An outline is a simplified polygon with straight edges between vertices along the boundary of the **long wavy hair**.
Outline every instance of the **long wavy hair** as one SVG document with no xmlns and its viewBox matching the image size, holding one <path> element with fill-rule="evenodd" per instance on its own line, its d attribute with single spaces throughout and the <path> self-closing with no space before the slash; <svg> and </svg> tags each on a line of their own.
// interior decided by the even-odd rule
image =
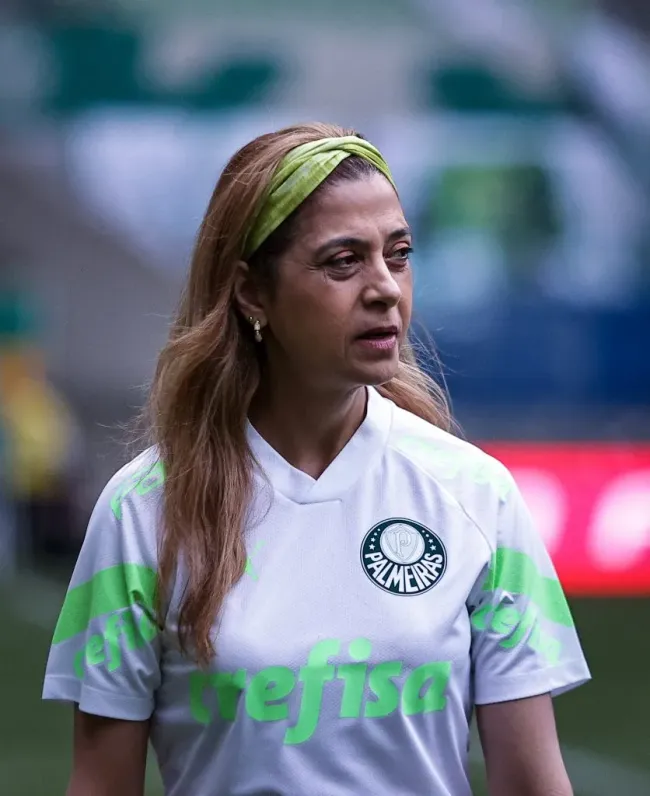
<svg viewBox="0 0 650 796">
<path fill-rule="evenodd" d="M 238 151 L 226 166 L 214 190 L 198 234 L 187 281 L 169 338 L 159 357 L 145 412 L 150 444 L 155 445 L 165 473 L 159 546 L 158 608 L 161 612 L 172 590 L 180 560 L 186 577 L 178 621 L 181 648 L 192 653 L 199 664 L 206 665 L 215 653 L 211 633 L 227 595 L 244 573 L 247 558 L 243 532 L 252 495 L 253 454 L 247 442 L 246 422 L 250 404 L 259 384 L 263 355 L 233 299 L 235 263 L 242 258 L 246 234 L 265 197 L 272 176 L 284 156 L 299 145 L 327 137 L 342 137 L 359 133 L 328 124 L 315 123 L 292 127 L 259 137 Z M 410 344 L 402 347 L 397 376 L 377 389 L 398 406 L 446 430 L 453 424 L 444 391 L 419 367 Z M 253 274 L 273 288 L 278 260 L 291 239 L 300 207 L 248 261 Z M 375 169 L 361 158 L 347 158 L 318 190 L 340 180 L 357 178 Z"/>
</svg>

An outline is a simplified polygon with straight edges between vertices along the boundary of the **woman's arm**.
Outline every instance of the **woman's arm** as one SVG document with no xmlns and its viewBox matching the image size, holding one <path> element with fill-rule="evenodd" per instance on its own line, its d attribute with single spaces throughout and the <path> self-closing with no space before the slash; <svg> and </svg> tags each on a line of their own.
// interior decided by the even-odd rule
<svg viewBox="0 0 650 796">
<path fill-rule="evenodd" d="M 75 705 L 73 768 L 70 782 L 66 796 L 143 796 L 149 731 L 149 721 L 127 721 L 104 718 L 82 712 Z"/>
<path fill-rule="evenodd" d="M 477 706 L 477 723 L 486 762 L 489 791 L 492 796 L 573 796 L 573 791 L 563 762 L 558 739 L 551 697 L 547 694 L 524 699 L 500 703 Z"/>
</svg>

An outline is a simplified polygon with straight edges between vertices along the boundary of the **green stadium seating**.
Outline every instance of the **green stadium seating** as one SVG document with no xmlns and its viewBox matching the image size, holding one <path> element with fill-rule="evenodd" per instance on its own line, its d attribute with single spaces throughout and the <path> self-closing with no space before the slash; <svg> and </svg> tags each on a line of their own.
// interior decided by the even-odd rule
<svg viewBox="0 0 650 796">
<path fill-rule="evenodd" d="M 182 87 L 171 87 L 147 85 L 142 77 L 141 64 L 143 40 L 136 30 L 111 28 L 91 25 L 75 25 L 50 30 L 50 37 L 56 68 L 55 89 L 46 105 L 46 111 L 56 116 L 66 116 L 101 105 L 132 105 L 136 106 L 175 105 L 198 110 L 213 110 L 237 108 L 251 104 L 264 102 L 278 83 L 282 74 L 281 64 L 273 57 L 253 53 L 249 56 L 237 56 L 206 70 L 192 82 Z"/>
</svg>

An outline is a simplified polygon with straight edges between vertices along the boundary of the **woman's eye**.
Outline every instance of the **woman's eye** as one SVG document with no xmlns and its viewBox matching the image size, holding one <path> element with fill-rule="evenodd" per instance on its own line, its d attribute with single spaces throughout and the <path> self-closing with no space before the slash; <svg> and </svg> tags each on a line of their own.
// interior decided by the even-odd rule
<svg viewBox="0 0 650 796">
<path fill-rule="evenodd" d="M 358 262 L 358 256 L 354 254 L 350 254 L 339 257 L 334 258 L 330 260 L 329 265 L 340 268 L 348 268 L 354 265 Z"/>
<path fill-rule="evenodd" d="M 390 259 L 395 260 L 402 262 L 406 262 L 413 253 L 413 247 L 403 247 L 394 251 Z"/>
</svg>

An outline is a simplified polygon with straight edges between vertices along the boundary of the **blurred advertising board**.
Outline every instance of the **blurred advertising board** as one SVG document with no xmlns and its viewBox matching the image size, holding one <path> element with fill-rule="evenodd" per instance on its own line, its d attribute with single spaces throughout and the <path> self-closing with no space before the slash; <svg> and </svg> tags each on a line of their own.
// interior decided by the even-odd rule
<svg viewBox="0 0 650 796">
<path fill-rule="evenodd" d="M 492 443 L 481 446 L 509 468 L 518 484 L 544 538 L 566 591 L 572 595 L 617 596 L 650 595 L 650 444 L 563 444 Z"/>
</svg>

